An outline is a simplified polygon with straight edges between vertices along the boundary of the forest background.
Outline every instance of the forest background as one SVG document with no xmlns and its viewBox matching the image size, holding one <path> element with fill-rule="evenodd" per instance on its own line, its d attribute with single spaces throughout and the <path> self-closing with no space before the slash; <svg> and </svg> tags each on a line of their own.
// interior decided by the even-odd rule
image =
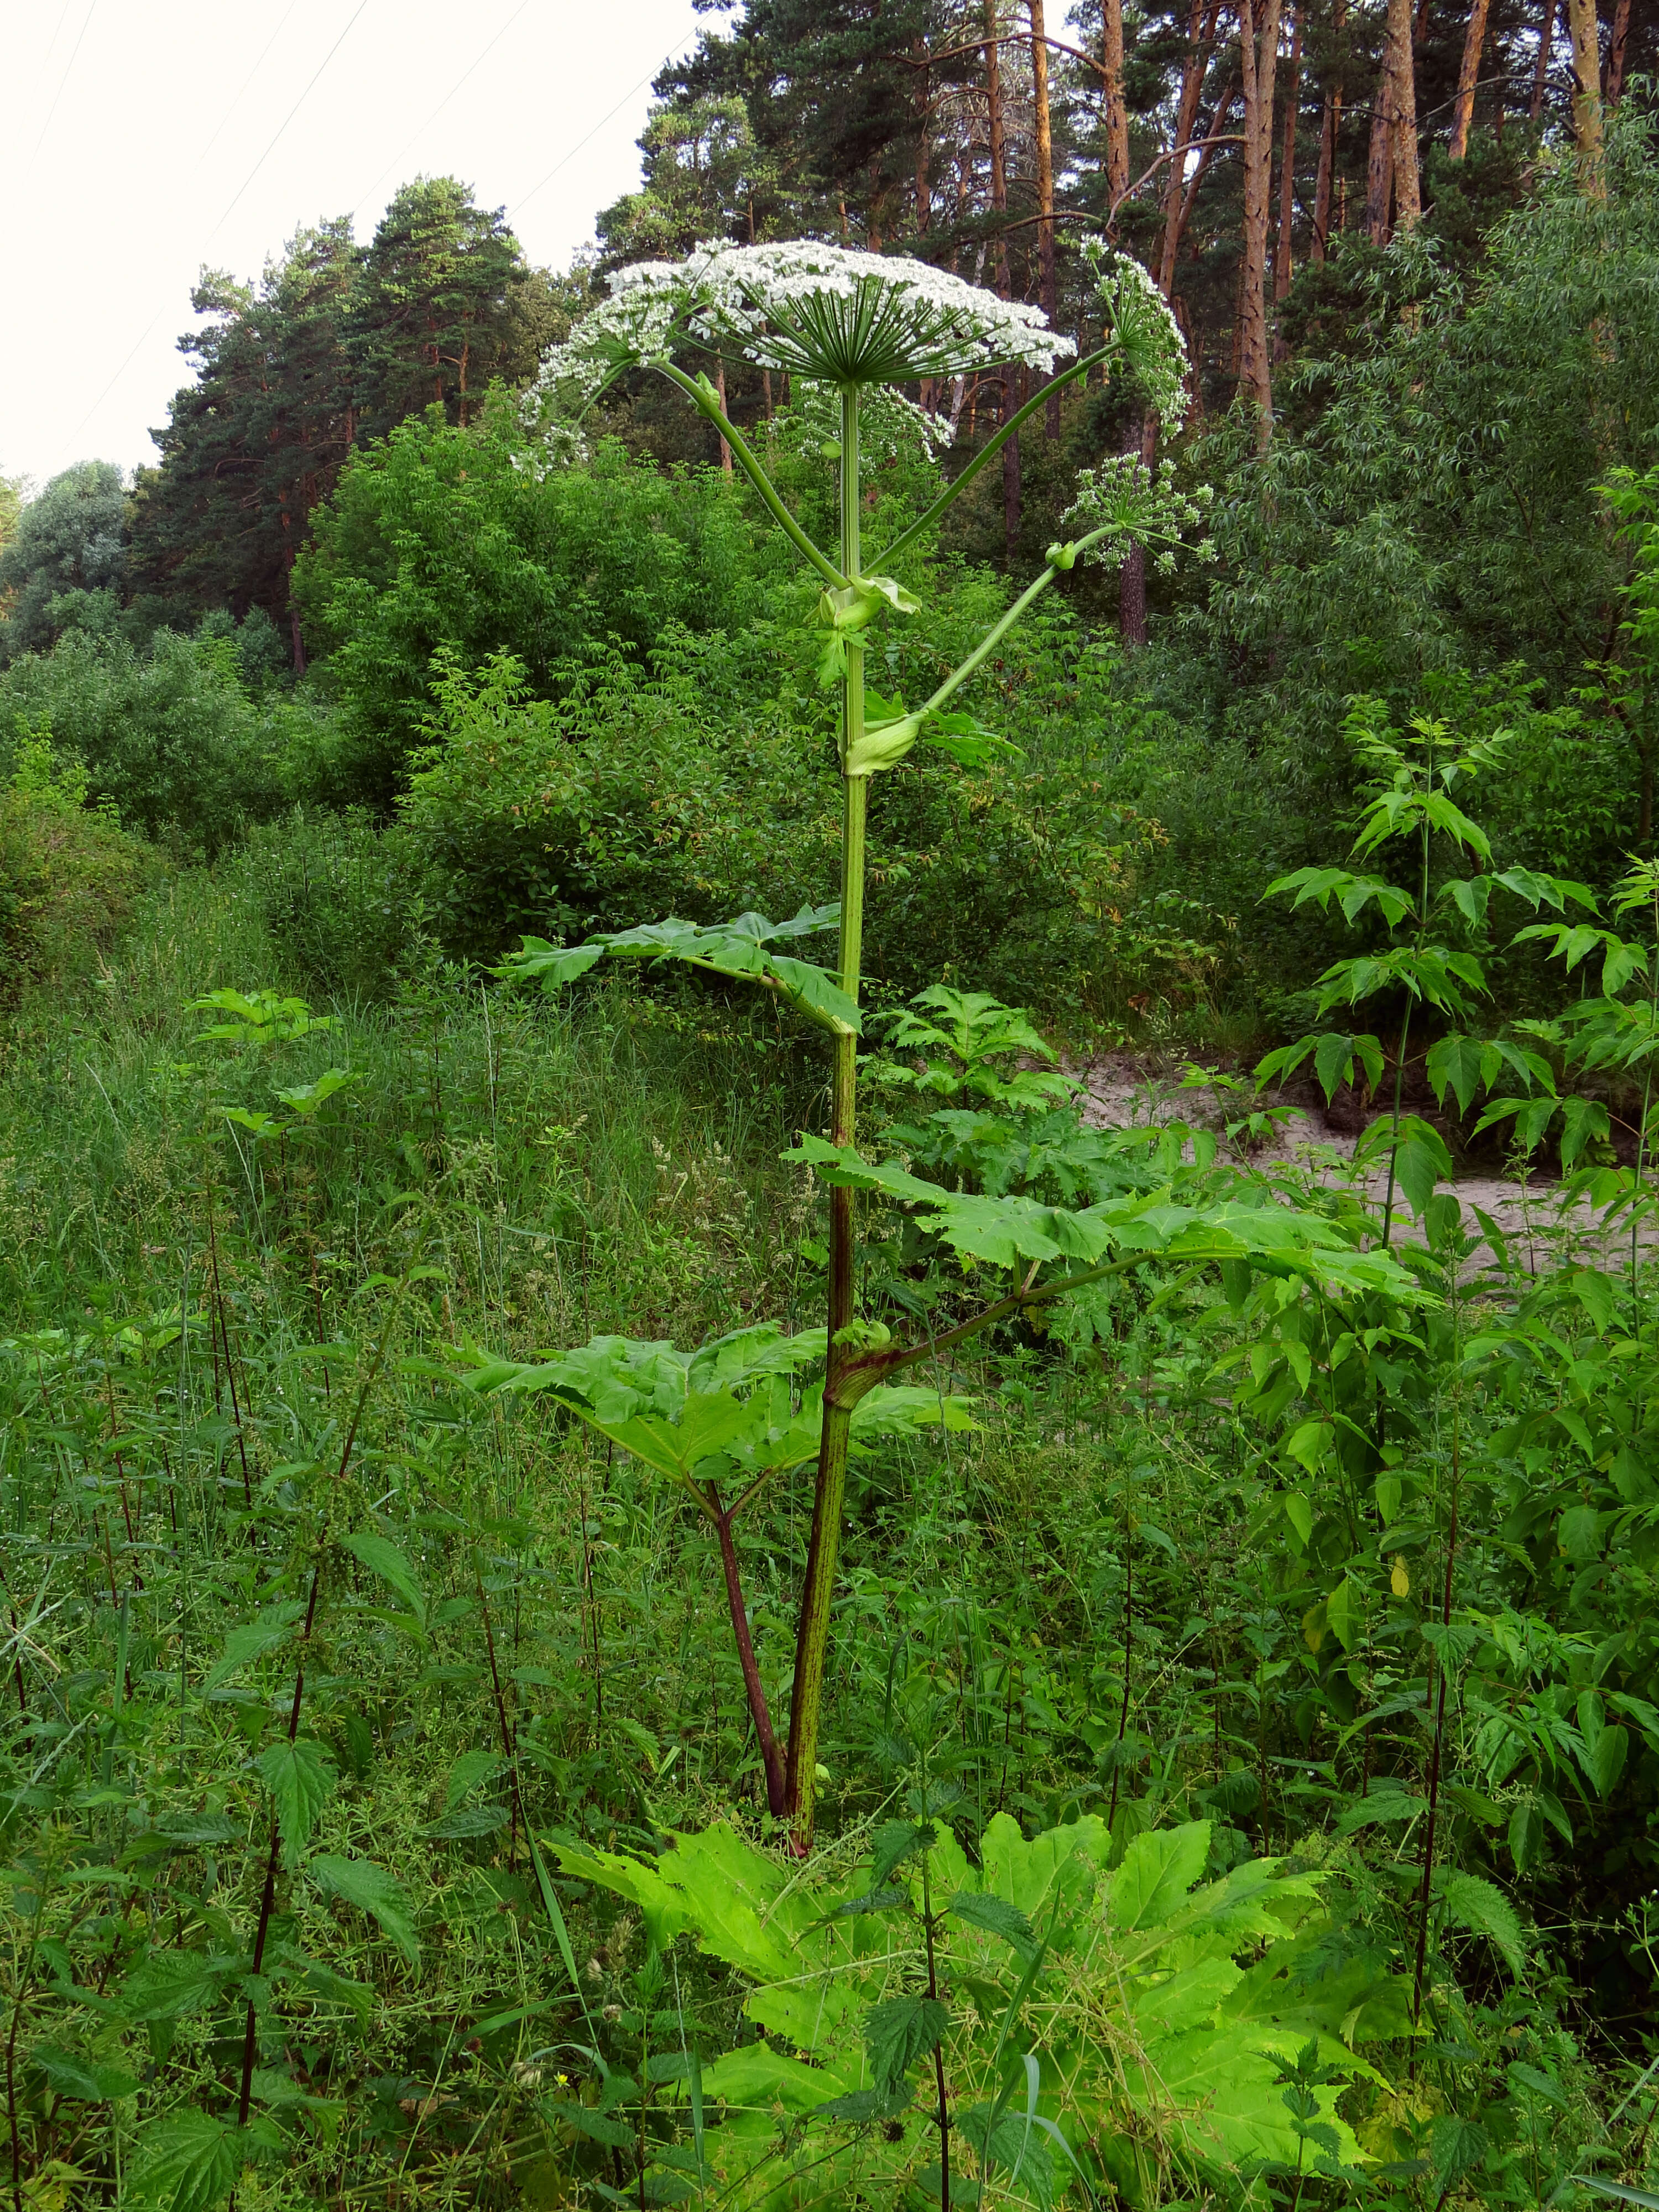
<svg viewBox="0 0 1659 2212">
<path fill-rule="evenodd" d="M 302 231 L 252 282 L 204 270 L 159 460 L 132 479 L 91 460 L 0 498 L 1 1489 L 16 1714 L 9 1740 L 6 2108 L 15 2200 L 206 2205 L 345 2202 L 1655 2203 L 1656 1366 L 1647 1218 L 1656 985 L 1654 654 L 1659 651 L 1659 18 L 1628 0 L 743 1 L 657 81 L 638 191 L 597 216 L 592 252 L 556 273 L 466 184 L 421 177 L 363 244 L 348 221 Z M 815 238 L 909 255 L 1038 306 L 1085 350 L 1099 336 L 1085 235 L 1104 235 L 1148 271 L 1185 335 L 1191 404 L 1178 425 L 1133 380 L 1097 374 L 1036 405 L 900 580 L 927 610 L 871 630 L 871 684 L 922 695 L 1063 540 L 1079 471 L 1210 489 L 1188 553 L 1067 572 L 975 680 L 971 703 L 1011 747 L 968 761 L 920 751 L 871 802 L 866 977 L 875 1149 L 1054 1215 L 1128 1193 L 1194 1209 L 1249 1186 L 1400 1256 L 1398 1283 L 1340 1292 L 1286 1273 L 1147 1261 L 1074 1326 L 1016 1309 L 939 1387 L 961 1385 L 973 1428 L 943 1424 L 868 1444 L 851 1492 L 823 1759 L 822 1848 L 841 1902 L 915 1913 L 904 1995 L 856 1984 L 879 2100 L 840 2111 L 789 2073 L 779 1963 L 672 1908 L 623 1863 L 650 1864 L 672 1835 L 735 1820 L 726 1885 L 765 1881 L 773 1833 L 721 1558 L 647 1455 L 495 1389 L 508 1363 L 609 1331 L 685 1346 L 773 1323 L 796 1328 L 820 1297 L 822 1188 L 778 1163 L 822 1112 L 822 1068 L 787 1022 L 721 982 L 629 975 L 533 1004 L 498 976 L 525 934 L 790 913 L 833 897 L 839 784 L 817 593 L 765 518 L 727 441 L 636 372 L 609 392 L 575 462 L 555 462 L 538 414 L 539 363 L 605 298 L 607 276 L 717 239 Z M 1063 2024 L 1088 1978 L 1022 2008 L 1045 1957 L 1032 1898 L 957 1943 L 1012 1945 L 1009 1985 L 958 1953 L 940 1999 L 928 1881 L 991 1886 L 1000 1820 L 1026 1839 L 1073 1832 L 1126 1911 L 1126 1865 L 1161 1905 L 1154 1981 L 1197 1942 L 1221 1978 L 1170 2031 L 1206 2039 L 1241 2105 L 1147 2087 L 1146 2015 L 1115 2021 L 1085 2065 Z M 1042 386 L 1030 371 L 927 378 L 870 430 L 866 528 L 888 540 L 924 513 Z M 975 1279 L 1017 1287 L 1042 1255 L 965 1257 L 893 1186 L 865 1200 L 870 1325 L 947 1331 Z M 821 542 L 837 530 L 836 422 L 821 391 L 740 361 L 690 358 Z M 737 1528 L 750 1658 L 788 1680 L 810 1495 L 784 1484 Z M 1285 1942 L 1192 1936 L 1182 1886 L 1223 1886 L 1276 1854 Z M 1508 1174 L 1518 1215 L 1450 1204 L 1460 1177 Z M 1031 1079 L 1054 1053 L 1098 1096 Z M 1327 1151 L 1286 1158 L 1287 1112 Z"/>
</svg>

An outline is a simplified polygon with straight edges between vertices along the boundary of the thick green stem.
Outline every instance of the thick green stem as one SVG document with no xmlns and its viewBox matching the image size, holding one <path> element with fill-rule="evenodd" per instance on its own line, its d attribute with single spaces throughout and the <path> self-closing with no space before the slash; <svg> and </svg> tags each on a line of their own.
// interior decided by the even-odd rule
<svg viewBox="0 0 1659 2212">
<path fill-rule="evenodd" d="M 1018 432 L 1029 417 L 1049 403 L 1061 388 L 1111 358 L 1120 349 L 1116 338 L 1073 362 L 1070 368 L 1040 386 L 1036 393 L 1005 422 L 997 434 L 984 445 L 947 488 L 915 522 L 882 550 L 878 557 L 884 571 L 896 555 L 932 527 L 978 473 Z"/>
<path fill-rule="evenodd" d="M 823 1413 L 811 1528 L 799 1617 L 790 1713 L 787 1799 L 797 1850 L 811 1848 L 816 1790 L 817 1758 L 830 1612 L 845 1492 L 852 1409 L 836 1403 L 837 1382 L 857 1352 L 842 1339 L 854 1316 L 855 1273 L 853 1192 L 843 1186 L 831 1188 L 828 1310 L 829 1349 Z M 860 987 L 867 777 L 844 775 L 839 980 L 842 989 L 856 1006 Z M 860 574 L 860 428 L 858 389 L 849 386 L 842 395 L 841 510 L 842 566 L 849 578 Z M 857 1037 L 837 1036 L 834 1048 L 832 1142 L 849 1146 L 855 1140 Z M 864 730 L 863 646 L 849 639 L 843 685 L 842 758 L 849 758 Z"/>
<path fill-rule="evenodd" d="M 713 389 L 687 375 L 671 362 L 663 360 L 654 364 L 662 374 L 682 390 L 719 429 L 738 461 L 750 479 L 768 508 L 797 548 L 830 584 L 840 588 L 857 572 L 854 568 L 842 574 L 807 536 L 789 511 L 751 448 L 726 416 Z"/>
</svg>

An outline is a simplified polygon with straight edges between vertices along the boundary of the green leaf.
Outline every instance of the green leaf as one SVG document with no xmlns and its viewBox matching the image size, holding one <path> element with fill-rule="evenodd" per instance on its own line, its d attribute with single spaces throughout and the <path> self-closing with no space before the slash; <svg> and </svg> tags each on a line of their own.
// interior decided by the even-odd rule
<svg viewBox="0 0 1659 2212">
<path fill-rule="evenodd" d="M 211 2212 L 232 2193 L 240 2172 L 242 2152 L 240 2135 L 220 2121 L 201 2112 L 188 2112 L 147 2126 L 140 2136 L 140 2154 L 128 2178 L 122 2198 L 132 2212 Z"/>
<path fill-rule="evenodd" d="M 344 1547 L 367 1568 L 392 1588 L 423 1628 L 426 1621 L 426 1602 L 413 1568 L 403 1552 L 386 1538 L 371 1532 L 359 1532 L 343 1539 Z"/>
<path fill-rule="evenodd" d="M 1455 1031 L 1437 1040 L 1431 1048 L 1426 1059 L 1426 1073 L 1437 1103 L 1443 1106 L 1446 1089 L 1451 1087 L 1461 1111 L 1468 1112 L 1480 1085 L 1485 1048 L 1480 1040 Z"/>
<path fill-rule="evenodd" d="M 447 1814 L 419 1832 L 425 1838 L 434 1840 L 453 1841 L 472 1839 L 496 1832 L 507 1824 L 510 1815 L 507 1808 L 498 1805 L 481 1807 L 461 1807 Z"/>
<path fill-rule="evenodd" d="M 453 1810 L 485 1781 L 492 1778 L 502 1770 L 507 1762 L 499 1753 L 485 1748 L 477 1748 L 463 1753 L 453 1764 L 446 1784 L 443 1810 L 447 1813 Z"/>
<path fill-rule="evenodd" d="M 948 2027 L 949 2016 L 945 2006 L 936 1999 L 914 1995 L 888 2000 L 872 2008 L 865 2021 L 865 2039 L 877 2085 L 884 2089 L 895 2087 L 905 2080 L 916 2060 L 936 2046 Z"/>
<path fill-rule="evenodd" d="M 255 1760 L 256 1767 L 272 1794 L 280 1837 L 289 1864 L 295 1863 L 309 1838 L 318 1815 L 337 1785 L 331 1757 L 324 1746 L 311 1739 L 301 1737 L 271 1745 Z"/>
<path fill-rule="evenodd" d="M 90 2102 L 111 2102 L 137 2093 L 140 2083 L 118 2069 L 48 2044 L 38 2045 L 29 2053 L 30 2062 L 41 2071 L 55 2094 Z"/>
<path fill-rule="evenodd" d="M 1449 2113 L 1436 2118 L 1431 2133 L 1431 2155 L 1433 2162 L 1436 2193 L 1443 2200 L 1452 2189 L 1483 2163 L 1492 2145 L 1488 2135 L 1480 2124 Z"/>
<path fill-rule="evenodd" d="M 1036 1937 L 1024 1913 L 1009 1901 L 992 1894 L 970 1891 L 957 1891 L 944 1909 L 951 1916 L 1002 1940 L 1023 1957 L 1035 1948 Z"/>
<path fill-rule="evenodd" d="M 1141 1834 L 1132 1840 L 1110 1884 L 1109 1917 L 1117 1931 L 1141 1930 L 1163 1925 L 1174 1917 L 1204 1872 L 1208 1856 L 1212 1824 L 1204 1820 Z"/>
<path fill-rule="evenodd" d="M 1280 1501 L 1285 1519 L 1297 1539 L 1300 1548 L 1305 1549 L 1311 1538 L 1313 1525 L 1313 1513 L 1311 1505 L 1304 1495 L 1299 1492 L 1292 1491 L 1283 1493 Z"/>
<path fill-rule="evenodd" d="M 1567 2177 L 1573 2185 L 1609 2199 L 1645 2209 L 1644 2212 L 1659 2212 L 1659 2195 L 1642 2191 L 1623 2185 L 1609 2183 L 1595 2177 L 1576 2174 Z"/>
<path fill-rule="evenodd" d="M 304 1618 L 305 1605 L 289 1601 L 263 1608 L 254 1620 L 244 1624 L 229 1632 L 222 1656 L 205 1679 L 205 1689 L 216 1690 L 234 1674 L 284 1644 L 295 1626 Z"/>
<path fill-rule="evenodd" d="M 412 1967 L 419 1966 L 420 1947 L 413 1911 L 404 1891 L 391 1874 L 373 1862 L 322 1855 L 312 1861 L 308 1871 L 325 1890 L 373 1917 Z"/>
<path fill-rule="evenodd" d="M 1525 1971 L 1526 1944 L 1520 1922 L 1510 1902 L 1493 1884 L 1481 1877 L 1456 1872 L 1446 1877 L 1442 1894 L 1447 1917 L 1455 1925 L 1492 1942 L 1517 1979 Z"/>
</svg>

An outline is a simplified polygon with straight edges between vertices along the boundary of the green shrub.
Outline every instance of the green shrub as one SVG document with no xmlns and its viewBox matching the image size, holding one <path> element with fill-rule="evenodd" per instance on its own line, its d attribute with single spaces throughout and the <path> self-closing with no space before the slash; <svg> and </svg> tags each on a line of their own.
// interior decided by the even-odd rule
<svg viewBox="0 0 1659 2212">
<path fill-rule="evenodd" d="M 228 638 L 187 639 L 169 630 L 157 633 L 147 654 L 118 636 L 70 631 L 47 653 L 22 656 L 0 675 L 0 743 L 33 730 L 48 732 L 53 744 L 79 757 L 88 769 L 91 796 L 118 807 L 123 823 L 154 836 L 165 834 L 185 851 L 210 856 L 237 835 L 246 821 L 270 812 L 281 799 L 277 768 L 298 710 L 278 700 L 257 704 L 244 687 L 236 644 Z"/>
<path fill-rule="evenodd" d="M 671 633 L 644 670 L 621 651 L 574 675 L 560 701 L 533 698 L 523 665 L 502 653 L 473 673 L 441 657 L 434 677 L 439 701 L 400 811 L 403 825 L 431 866 L 434 919 L 446 945 L 471 958 L 492 959 L 521 931 L 575 936 L 672 915 L 699 922 L 753 908 L 775 915 L 834 896 L 838 781 L 829 709 L 810 685 L 757 705 L 749 662 L 789 648 L 774 628 L 739 641 Z M 1112 702 L 1063 626 L 997 679 L 997 720 L 1031 739 L 1024 757 L 972 772 L 926 754 L 881 785 L 872 805 L 867 961 L 873 988 L 902 997 L 943 973 L 967 973 L 1023 1000 L 1097 1021 L 1118 1017 L 1130 1000 L 1199 992 L 1218 957 L 1217 918 L 1164 876 L 1165 841 L 1158 824 L 1115 794 L 1133 715 Z M 1091 701 L 1084 730 L 1059 717 L 1082 684 Z"/>
<path fill-rule="evenodd" d="M 30 985 L 64 981 L 90 968 L 120 927 L 153 861 L 143 846 L 122 832 L 108 811 L 88 809 L 88 774 L 80 763 L 58 761 L 47 738 L 35 733 L 20 744 L 11 780 L 0 793 L 0 1002 L 10 1004 Z"/>
<path fill-rule="evenodd" d="M 386 805 L 396 791 L 434 702 L 432 656 L 447 647 L 470 669 L 501 649 L 516 655 L 537 693 L 552 691 L 572 659 L 618 647 L 641 659 L 669 629 L 737 629 L 761 610 L 760 581 L 776 567 L 776 554 L 751 532 L 741 496 L 717 470 L 665 475 L 608 441 L 590 466 L 538 474 L 505 435 L 422 422 L 405 422 L 386 441 L 354 456 L 295 569 L 295 591 L 342 714 L 338 742 L 316 760 L 311 797 Z"/>
<path fill-rule="evenodd" d="M 310 811 L 296 805 L 278 818 L 252 829 L 238 859 L 238 876 L 265 928 L 298 975 L 325 992 L 351 1000 L 383 997 L 426 941 L 433 878 L 417 844 L 405 831 L 382 830 L 364 810 Z"/>
</svg>

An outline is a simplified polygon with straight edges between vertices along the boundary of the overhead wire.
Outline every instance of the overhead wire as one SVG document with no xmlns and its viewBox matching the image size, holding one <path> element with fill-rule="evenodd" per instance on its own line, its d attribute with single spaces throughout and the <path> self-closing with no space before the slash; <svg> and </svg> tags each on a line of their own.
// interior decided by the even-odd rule
<svg viewBox="0 0 1659 2212">
<path fill-rule="evenodd" d="M 204 243 L 210 245 L 308 97 L 367 6 L 369 0 L 361 0 L 345 26 L 222 212 Z M 71 443 L 78 440 L 165 313 L 165 303 L 158 308 L 71 434 Z"/>
<path fill-rule="evenodd" d="M 592 140 L 667 65 L 665 62 L 658 64 L 635 84 L 611 110 L 597 122 L 585 137 L 568 150 L 547 173 L 508 210 L 509 220 L 517 216 Z"/>
<path fill-rule="evenodd" d="M 354 218 L 365 204 L 371 201 L 381 182 L 397 168 L 406 155 L 456 96 L 530 4 L 530 0 L 520 0 L 512 13 L 439 103 L 357 200 L 352 210 Z"/>
<path fill-rule="evenodd" d="M 99 1 L 90 0 L 79 33 L 59 79 L 30 158 L 31 167 L 38 157 L 56 112 Z M 54 31 L 53 45 L 57 34 Z"/>
<path fill-rule="evenodd" d="M 219 123 L 211 137 L 199 151 L 191 174 L 198 171 L 218 139 L 246 91 L 256 78 L 298 3 L 298 0 L 291 0 L 249 72 L 231 100 L 223 108 Z"/>
</svg>

